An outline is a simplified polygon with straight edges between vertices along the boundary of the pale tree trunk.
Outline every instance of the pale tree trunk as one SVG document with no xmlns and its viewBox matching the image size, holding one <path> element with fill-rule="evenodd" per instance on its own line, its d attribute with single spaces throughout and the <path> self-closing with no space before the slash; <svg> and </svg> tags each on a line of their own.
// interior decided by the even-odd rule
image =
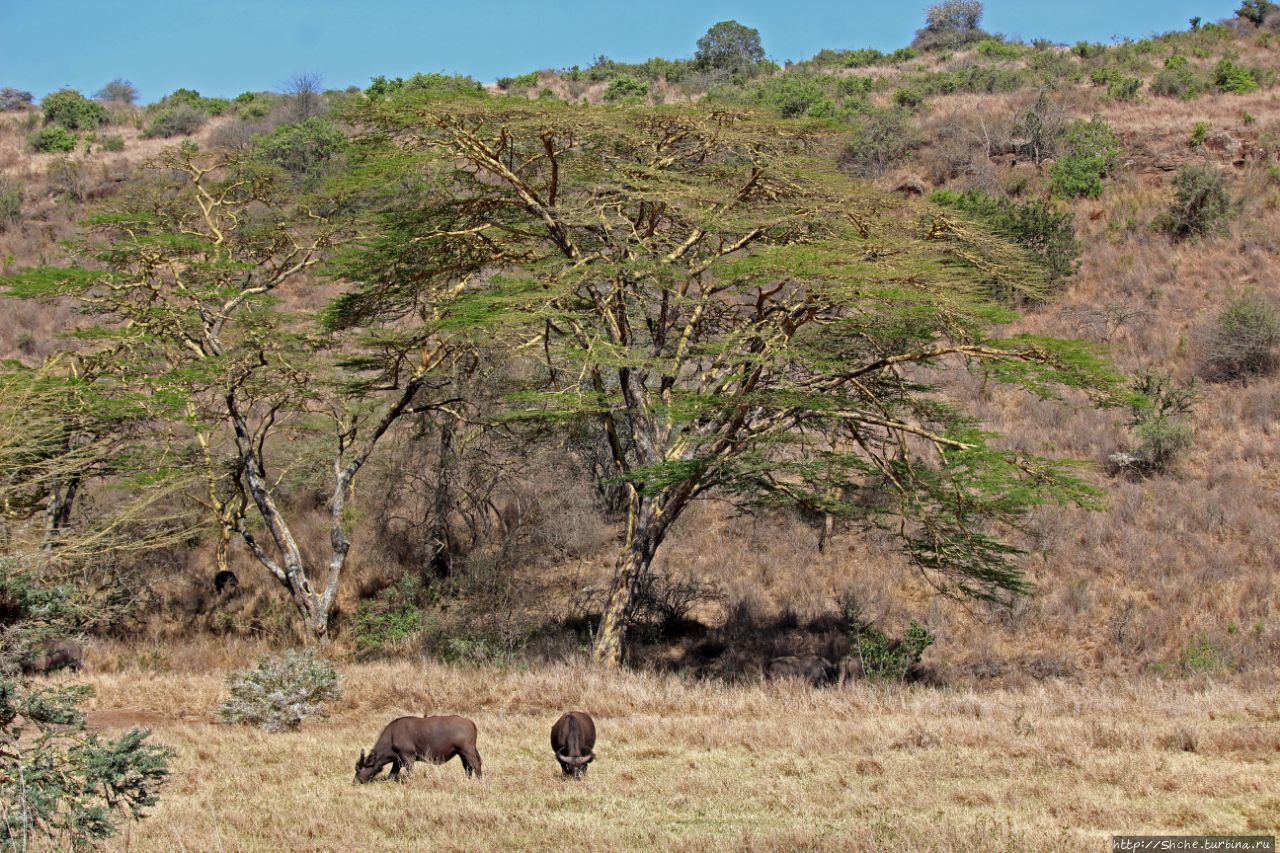
<svg viewBox="0 0 1280 853">
<path fill-rule="evenodd" d="M 446 415 L 441 427 L 436 481 L 432 512 L 433 526 L 431 537 L 436 549 L 430 560 L 431 573 L 438 578 L 446 578 L 452 574 L 452 561 L 455 547 L 449 521 L 449 515 L 453 505 L 454 436 L 455 432 L 454 420 L 451 415 Z"/>
<path fill-rule="evenodd" d="M 637 593 L 650 572 L 652 561 L 672 522 L 686 501 L 664 502 L 639 498 L 634 500 L 629 516 L 628 539 L 618 556 L 610 592 L 602 613 L 593 653 L 594 660 L 608 669 L 616 669 L 624 665 L 627 649 L 627 637 L 635 612 Z"/>
</svg>

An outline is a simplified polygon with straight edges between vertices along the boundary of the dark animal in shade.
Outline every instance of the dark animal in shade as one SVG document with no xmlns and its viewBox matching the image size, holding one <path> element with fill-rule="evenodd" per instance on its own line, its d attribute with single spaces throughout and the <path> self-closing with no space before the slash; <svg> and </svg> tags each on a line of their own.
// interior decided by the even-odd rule
<svg viewBox="0 0 1280 853">
<path fill-rule="evenodd" d="M 79 672 L 83 667 L 84 652 L 80 644 L 72 639 L 40 643 L 34 650 L 33 655 L 23 667 L 25 672 L 33 674 L 47 674 L 63 668 L 70 668 Z"/>
<path fill-rule="evenodd" d="M 228 590 L 233 592 L 238 588 L 239 584 L 238 579 L 234 572 L 227 570 L 218 571 L 214 578 L 215 591 L 220 594 Z"/>
<path fill-rule="evenodd" d="M 402 768 L 409 775 L 416 760 L 428 760 L 435 764 L 443 764 L 458 755 L 468 776 L 482 777 L 481 759 L 476 747 L 477 729 L 473 721 L 457 716 L 450 716 L 402 717 L 394 720 L 385 727 L 368 756 L 362 751 L 355 767 L 355 781 L 362 783 L 370 782 L 387 764 L 391 764 L 390 778 L 399 781 Z"/>
<path fill-rule="evenodd" d="M 805 681 L 815 687 L 821 687 L 834 681 L 837 675 L 837 667 L 825 658 L 817 655 L 790 655 L 772 658 L 765 665 L 765 674 L 771 681 L 786 678 L 795 678 Z"/>
<path fill-rule="evenodd" d="M 553 726 L 551 733 L 551 744 L 564 774 L 573 778 L 586 778 L 587 766 L 595 757 L 593 750 L 596 737 L 594 721 L 587 712 L 573 711 L 564 714 Z"/>
</svg>

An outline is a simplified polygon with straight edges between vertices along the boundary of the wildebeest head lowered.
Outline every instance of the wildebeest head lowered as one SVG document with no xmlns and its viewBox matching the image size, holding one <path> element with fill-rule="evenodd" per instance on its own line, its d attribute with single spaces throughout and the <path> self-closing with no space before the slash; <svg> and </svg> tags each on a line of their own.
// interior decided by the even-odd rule
<svg viewBox="0 0 1280 853">
<path fill-rule="evenodd" d="M 587 712 L 573 711 L 564 714 L 553 726 L 551 733 L 551 744 L 564 774 L 576 778 L 585 778 L 587 771 L 587 765 L 596 758 L 593 751 L 596 735 L 594 721 Z"/>
<path fill-rule="evenodd" d="M 60 640 L 58 641 L 47 641 L 38 645 L 33 651 L 33 655 L 23 666 L 24 672 L 36 674 L 46 674 L 68 667 L 78 671 L 83 668 L 84 651 L 80 644 L 74 640 Z"/>
<path fill-rule="evenodd" d="M 473 722 L 461 716 L 402 717 L 392 721 L 384 729 L 367 757 L 363 750 L 355 766 L 355 781 L 362 783 L 370 782 L 389 762 L 392 766 L 389 776 L 399 782 L 401 769 L 411 774 L 415 760 L 425 759 L 437 764 L 447 762 L 456 755 L 461 761 L 468 776 L 482 777 L 481 759 L 476 747 L 477 729 Z"/>
<path fill-rule="evenodd" d="M 837 669 L 828 659 L 817 655 L 789 655 L 769 659 L 764 668 L 766 676 L 771 680 L 786 678 L 798 678 L 816 687 L 831 683 L 836 677 Z"/>
</svg>

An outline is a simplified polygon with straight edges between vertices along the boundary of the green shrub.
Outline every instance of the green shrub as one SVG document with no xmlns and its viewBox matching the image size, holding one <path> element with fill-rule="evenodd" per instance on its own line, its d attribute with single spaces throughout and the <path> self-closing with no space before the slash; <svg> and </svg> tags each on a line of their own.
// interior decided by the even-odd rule
<svg viewBox="0 0 1280 853">
<path fill-rule="evenodd" d="M 531 72 L 520 76 L 499 78 L 495 83 L 499 88 L 505 91 L 514 90 L 527 90 L 537 85 L 539 81 L 539 76 L 538 72 Z"/>
<path fill-rule="evenodd" d="M 1175 196 L 1171 206 L 1156 222 L 1157 226 L 1175 239 L 1180 240 L 1207 235 L 1223 231 L 1231 212 L 1231 202 L 1224 177 L 1213 166 L 1185 166 L 1174 179 Z"/>
<path fill-rule="evenodd" d="M 424 626 L 423 613 L 420 603 L 425 595 L 420 577 L 412 573 L 405 573 L 397 583 L 381 591 L 374 599 L 362 601 L 355 615 L 353 634 L 358 656 L 367 657 L 404 641 L 422 630 Z"/>
<path fill-rule="evenodd" d="M 901 640 L 891 641 L 873 625 L 854 619 L 851 624 L 850 635 L 851 643 L 850 656 L 861 661 L 864 678 L 873 681 L 905 681 L 914 668 L 918 666 L 926 649 L 935 642 L 935 636 L 913 619 Z"/>
<path fill-rule="evenodd" d="M 148 138 L 166 138 L 194 134 L 207 122 L 206 114 L 186 103 L 180 103 L 176 106 L 158 112 L 144 134 Z"/>
<path fill-rule="evenodd" d="M 1207 140 L 1211 125 L 1206 121 L 1198 121 L 1193 127 L 1193 131 L 1188 141 L 1188 145 L 1193 148 L 1198 148 L 1204 145 Z"/>
<path fill-rule="evenodd" d="M 107 114 L 103 105 L 82 96 L 78 91 L 71 89 L 64 89 L 47 96 L 41 103 L 45 125 L 59 125 L 69 130 L 93 130 L 107 122 Z"/>
<path fill-rule="evenodd" d="M 1209 378 L 1217 380 L 1235 380 L 1271 373 L 1277 366 L 1277 351 L 1280 347 L 1280 307 L 1267 298 L 1255 292 L 1249 291 L 1233 298 L 1211 326 L 1205 337 L 1202 370 Z"/>
<path fill-rule="evenodd" d="M 123 137 L 116 135 L 105 135 L 100 140 L 100 145 L 104 151 L 113 152 L 120 152 L 124 150 L 125 144 Z"/>
<path fill-rule="evenodd" d="M 734 20 L 727 20 L 715 24 L 698 40 L 694 59 L 694 63 L 700 68 L 736 72 L 755 67 L 766 58 L 758 30 L 744 25 Z"/>
<path fill-rule="evenodd" d="M 21 220 L 23 197 L 23 190 L 22 185 L 12 178 L 0 176 L 0 234 L 10 227 L 19 224 Z"/>
<path fill-rule="evenodd" d="M 849 91 L 858 98 L 862 94 L 856 82 L 851 86 L 843 86 L 844 81 L 829 76 L 793 72 L 766 78 L 753 85 L 749 90 L 749 100 L 786 118 L 807 117 L 825 118 L 835 116 L 837 108 L 831 94 L 839 91 Z"/>
<path fill-rule="evenodd" d="M 1257 91 L 1261 85 L 1261 72 L 1255 69 L 1240 65 L 1229 59 L 1224 58 L 1213 68 L 1213 77 L 1215 86 L 1222 92 L 1244 95 Z"/>
<path fill-rule="evenodd" d="M 162 110 L 174 110 L 182 106 L 186 106 L 207 116 L 220 116 L 228 110 L 232 102 L 224 98 L 209 98 L 201 96 L 198 91 L 184 88 L 180 88 L 162 99 L 157 105 Z"/>
<path fill-rule="evenodd" d="M 390 78 L 380 75 L 372 78 L 370 86 L 364 91 L 370 98 L 379 99 L 406 93 L 417 93 L 431 95 L 467 95 L 482 97 L 486 95 L 486 90 L 482 84 L 467 76 L 433 73 L 429 74 L 417 73 L 408 79 Z"/>
<path fill-rule="evenodd" d="M 872 47 L 852 50 L 837 50 L 823 49 L 810 61 L 814 64 L 821 67 L 858 68 L 877 65 L 889 62 L 891 57 Z"/>
<path fill-rule="evenodd" d="M 1020 45 L 1009 43 L 997 38 L 988 38 L 978 43 L 976 50 L 979 54 L 990 58 L 1007 59 L 1018 59 L 1025 49 Z"/>
<path fill-rule="evenodd" d="M 1167 59 L 1163 68 L 1155 76 L 1150 87 L 1154 94 L 1165 97 L 1172 97 L 1184 100 L 1193 100 L 1205 91 L 1206 85 L 1197 74 L 1186 57 L 1175 54 Z"/>
<path fill-rule="evenodd" d="M 1049 284 L 1061 284 L 1074 273 L 1082 247 L 1075 236 L 1074 213 L 1045 200 L 1018 202 L 1004 197 L 993 197 L 976 190 L 961 192 L 942 190 L 930 196 L 934 203 L 970 214 L 985 224 L 993 231 L 1028 249 L 1045 269 Z"/>
<path fill-rule="evenodd" d="M 1096 197 L 1102 193 L 1102 181 L 1113 172 L 1123 151 L 1118 139 L 1110 127 L 1101 118 L 1089 121 L 1076 121 L 1067 127 L 1064 137 L 1064 155 L 1055 163 L 1050 171 L 1049 188 L 1054 194 L 1065 197 Z"/>
<path fill-rule="evenodd" d="M 1172 377 L 1148 371 L 1133 383 L 1132 424 L 1137 445 L 1133 450 L 1112 454 L 1109 461 L 1112 474 L 1127 473 L 1144 477 L 1168 471 L 1176 461 L 1190 449 L 1193 443 L 1194 434 L 1188 419 L 1193 410 L 1196 394 L 1193 385 L 1179 384 Z"/>
<path fill-rule="evenodd" d="M 1108 96 L 1116 100 L 1127 102 L 1135 100 L 1143 85 L 1143 81 L 1135 77 L 1121 77 L 1114 78 L 1108 85 Z"/>
<path fill-rule="evenodd" d="M 34 151 L 44 153 L 69 153 L 75 150 L 79 137 L 58 125 L 51 125 L 37 131 L 29 137 L 29 143 Z"/>
<path fill-rule="evenodd" d="M 604 100 L 611 103 L 622 101 L 632 101 L 644 99 L 649 95 L 650 87 L 649 83 L 628 75 L 624 75 L 611 80 L 604 93 Z"/>
<path fill-rule="evenodd" d="M 339 677 L 331 663 L 308 652 L 291 652 L 278 656 L 267 656 L 260 659 L 255 669 L 233 672 L 226 680 L 231 697 L 217 709 L 217 714 L 227 723 L 256 725 L 272 733 L 297 729 L 305 719 L 325 717 L 324 703 L 339 699 L 342 694 Z"/>
<path fill-rule="evenodd" d="M 1241 7 L 1236 11 L 1237 16 L 1259 26 L 1263 24 L 1271 13 L 1280 11 L 1280 6 L 1270 0 L 1242 0 Z"/>
<path fill-rule="evenodd" d="M 1071 52 L 1082 59 L 1092 59 L 1100 57 L 1106 53 L 1107 49 L 1106 45 L 1081 41 L 1079 41 L 1072 47 Z"/>
<path fill-rule="evenodd" d="M 914 150 L 924 143 L 909 114 L 899 109 L 870 108 L 850 118 L 851 130 L 848 143 L 841 159 L 842 166 L 862 177 L 875 177 L 905 159 Z"/>
<path fill-rule="evenodd" d="M 229 109 L 244 121 L 252 121 L 266 117 L 278 99 L 278 97 L 270 93 L 244 92 L 231 101 Z"/>
<path fill-rule="evenodd" d="M 0 88 L 0 112 L 14 111 L 28 108 L 34 104 L 34 96 L 29 92 L 10 87 Z"/>
<path fill-rule="evenodd" d="M 157 803 L 159 789 L 168 776 L 173 750 L 148 743 L 149 731 L 134 729 L 112 741 L 87 732 L 85 717 L 76 706 L 93 692 L 87 687 L 32 688 L 0 676 L 0 849 L 18 851 L 33 849 L 86 849 L 115 835 L 121 818 L 142 819 L 146 808 Z"/>
<path fill-rule="evenodd" d="M 893 94 L 893 103 L 897 106 L 909 110 L 917 110 L 923 105 L 925 98 L 923 94 L 919 89 L 912 87 L 903 87 L 896 90 Z"/>
<path fill-rule="evenodd" d="M 977 0 L 945 0 L 927 9 L 925 26 L 916 33 L 911 46 L 922 51 L 953 50 L 986 40 L 989 36 L 979 26 L 983 11 L 982 3 Z"/>
<path fill-rule="evenodd" d="M 347 148 L 347 140 L 340 128 L 323 118 L 313 117 L 298 124 L 284 125 L 257 141 L 257 149 L 264 159 L 282 168 L 296 179 L 303 180 L 314 174 L 340 155 Z"/>
</svg>

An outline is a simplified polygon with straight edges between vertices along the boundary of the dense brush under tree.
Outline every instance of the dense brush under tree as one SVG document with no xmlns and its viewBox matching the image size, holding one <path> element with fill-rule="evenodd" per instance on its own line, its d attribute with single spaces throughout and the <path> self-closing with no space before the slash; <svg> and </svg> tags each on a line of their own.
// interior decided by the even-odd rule
<svg viewBox="0 0 1280 853">
<path fill-rule="evenodd" d="M 595 657 L 607 666 L 622 663 L 639 590 L 670 528 L 695 499 L 712 493 L 753 506 L 797 505 L 889 530 L 929 579 L 948 594 L 996 599 L 1027 590 L 1008 546 L 995 531 L 1046 499 L 1087 502 L 1092 494 L 1060 462 L 1004 451 L 941 392 L 936 380 L 947 370 L 968 369 L 1046 397 L 1073 387 L 1106 399 L 1113 377 L 1091 353 L 1073 342 L 1001 336 L 997 328 L 1015 316 L 994 294 L 1043 287 L 1044 276 L 1023 250 L 932 209 L 920 219 L 834 169 L 836 141 L 821 129 L 740 112 L 685 108 L 619 111 L 409 96 L 379 103 L 362 116 L 372 154 L 362 168 L 377 181 L 408 174 L 430 190 L 417 204 L 387 217 L 382 235 L 348 260 L 343 273 L 361 285 L 333 306 L 329 319 L 338 327 L 438 313 L 443 328 L 503 341 L 535 377 L 513 401 L 509 417 L 552 423 L 594 423 L 612 455 L 613 477 L 628 490 L 626 534 L 597 636 Z"/>
</svg>

